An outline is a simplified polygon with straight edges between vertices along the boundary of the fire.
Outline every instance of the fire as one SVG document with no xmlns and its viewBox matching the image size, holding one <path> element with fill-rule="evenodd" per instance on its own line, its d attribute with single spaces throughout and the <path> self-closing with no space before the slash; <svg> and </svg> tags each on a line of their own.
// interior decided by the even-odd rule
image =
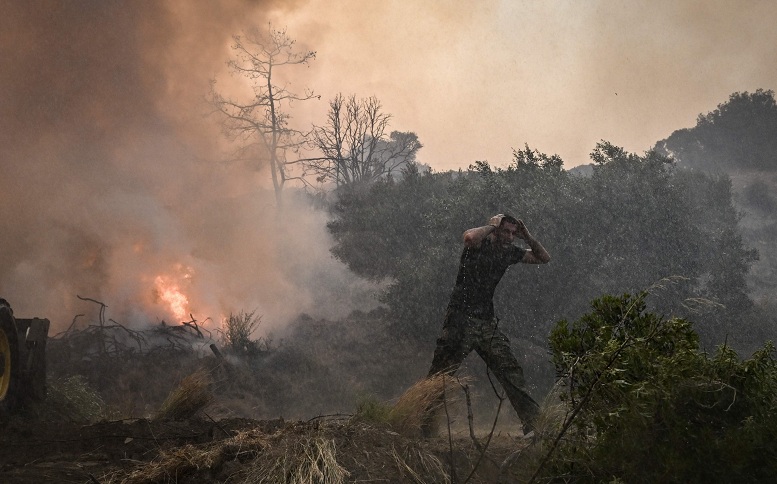
<svg viewBox="0 0 777 484">
<path fill-rule="evenodd" d="M 158 299 L 167 304 L 169 309 L 178 320 L 186 320 L 188 314 L 189 302 L 188 298 L 182 291 L 178 283 L 173 280 L 169 277 L 160 276 L 156 277 L 154 282 L 155 288 L 154 292 Z"/>
</svg>

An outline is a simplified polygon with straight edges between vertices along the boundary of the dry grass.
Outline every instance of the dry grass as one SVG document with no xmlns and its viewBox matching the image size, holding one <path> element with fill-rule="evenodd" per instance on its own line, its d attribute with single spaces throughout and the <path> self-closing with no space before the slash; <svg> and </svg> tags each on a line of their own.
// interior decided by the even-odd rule
<svg viewBox="0 0 777 484">
<path fill-rule="evenodd" d="M 192 417 L 212 403 L 214 397 L 210 388 L 212 381 L 206 370 L 200 369 L 183 379 L 175 389 L 170 393 L 161 406 L 156 418 L 178 420 L 190 418 Z"/>
<path fill-rule="evenodd" d="M 348 471 L 337 462 L 335 441 L 318 436 L 302 437 L 293 439 L 281 432 L 273 436 L 264 435 L 259 431 L 247 431 L 225 440 L 204 447 L 189 445 L 162 452 L 153 462 L 142 465 L 122 479 L 117 472 L 112 476 L 103 476 L 108 484 L 134 484 L 156 482 L 174 482 L 206 472 L 212 474 L 220 471 L 227 462 L 246 462 L 245 466 L 228 476 L 229 482 L 243 483 L 302 484 L 342 484 L 349 475 Z"/>
<path fill-rule="evenodd" d="M 288 442 L 284 453 L 274 459 L 268 460 L 255 460 L 242 481 L 247 483 L 290 484 L 343 484 L 350 473 L 338 463 L 336 456 L 336 448 L 334 440 L 322 438 L 318 436 L 299 440 L 292 442 Z"/>
<path fill-rule="evenodd" d="M 257 426 L 226 439 L 205 444 L 192 444 L 161 451 L 152 462 L 136 461 L 133 469 L 128 472 L 125 465 L 99 477 L 102 484 L 137 484 L 141 483 L 206 482 L 304 484 L 315 484 L 355 482 L 402 482 L 422 484 L 440 483 L 445 484 L 455 481 L 450 466 L 455 465 L 460 477 L 466 475 L 477 460 L 472 448 L 465 440 L 454 440 L 452 446 L 437 439 L 410 439 L 383 427 L 361 424 L 318 421 L 285 425 L 281 428 L 266 431 Z M 470 483 L 498 482 L 491 463 L 491 468 L 479 471 L 470 478 Z M 500 450 L 492 456 L 503 455 Z M 450 462 L 454 454 L 456 462 Z M 512 439 L 507 445 L 514 445 Z"/>
<path fill-rule="evenodd" d="M 500 472 L 504 473 L 510 470 L 514 478 L 519 482 L 526 482 L 530 480 L 561 430 L 570 411 L 570 406 L 559 398 L 565 390 L 563 382 L 557 381 L 540 405 L 540 412 L 535 422 L 535 436 L 529 445 L 517 449 L 502 462 Z"/>
<path fill-rule="evenodd" d="M 403 393 L 393 405 L 389 405 L 373 401 L 363 402 L 357 410 L 354 420 L 387 425 L 394 431 L 406 437 L 413 438 L 421 437 L 423 426 L 434 426 L 441 410 L 444 405 L 451 406 L 461 400 L 460 386 L 456 379 L 444 374 L 439 374 L 416 382 Z"/>
<path fill-rule="evenodd" d="M 566 391 L 563 382 L 559 380 L 553 386 L 540 405 L 540 412 L 535 422 L 535 433 L 539 439 L 545 440 L 555 438 L 560 431 L 570 411 L 569 404 L 561 400 L 561 394 Z"/>
<path fill-rule="evenodd" d="M 235 436 L 204 448 L 188 445 L 167 451 L 162 451 L 157 459 L 136 469 L 124 478 L 116 481 L 109 479 L 108 484 L 115 482 L 119 484 L 134 484 L 156 482 L 178 482 L 178 479 L 188 475 L 196 474 L 200 470 L 207 469 L 211 470 L 220 468 L 224 463 L 247 456 L 254 457 L 269 446 L 265 435 L 256 432 L 248 431 L 239 433 Z"/>
<path fill-rule="evenodd" d="M 443 463 L 438 457 L 431 453 L 415 446 L 408 446 L 400 453 L 393 445 L 391 449 L 391 454 L 396 463 L 400 473 L 408 482 L 412 481 L 418 484 L 435 483 L 450 483 L 451 479 L 447 472 Z"/>
</svg>

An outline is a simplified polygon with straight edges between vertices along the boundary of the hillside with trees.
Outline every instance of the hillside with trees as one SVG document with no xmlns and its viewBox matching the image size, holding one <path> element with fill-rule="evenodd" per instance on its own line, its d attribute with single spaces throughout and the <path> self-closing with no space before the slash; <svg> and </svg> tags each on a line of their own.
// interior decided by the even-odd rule
<svg viewBox="0 0 777 484">
<path fill-rule="evenodd" d="M 719 176 L 725 176 L 731 179 L 733 203 L 740 217 L 739 228 L 746 245 L 758 251 L 759 259 L 754 262 L 748 277 L 748 291 L 757 304 L 773 314 L 777 306 L 774 296 L 777 285 L 777 255 L 774 250 L 777 240 L 777 107 L 773 91 L 759 89 L 752 93 L 744 92 L 733 93 L 728 100 L 709 113 L 699 115 L 696 126 L 677 130 L 667 138 L 656 143 L 656 150 L 672 157 L 679 167 Z"/>
</svg>

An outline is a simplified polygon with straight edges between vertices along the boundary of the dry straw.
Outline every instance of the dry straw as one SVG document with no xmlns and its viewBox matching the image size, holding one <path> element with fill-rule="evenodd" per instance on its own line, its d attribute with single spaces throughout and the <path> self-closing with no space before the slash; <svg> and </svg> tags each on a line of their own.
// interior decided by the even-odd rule
<svg viewBox="0 0 777 484">
<path fill-rule="evenodd" d="M 134 484 L 156 482 L 175 482 L 178 477 L 191 476 L 204 469 L 216 469 L 220 467 L 226 462 L 241 459 L 254 458 L 270 446 L 267 439 L 264 435 L 251 431 L 239 433 L 235 436 L 220 442 L 205 446 L 204 448 L 191 445 L 161 451 L 159 457 L 152 462 L 139 467 L 122 479 L 109 479 L 105 484 Z"/>
<path fill-rule="evenodd" d="M 182 380 L 178 386 L 170 393 L 163 403 L 157 415 L 157 419 L 161 419 L 182 420 L 194 417 L 197 413 L 211 404 L 214 398 L 210 388 L 212 382 L 210 377 L 205 370 L 200 369 Z"/>
<path fill-rule="evenodd" d="M 393 445 L 391 449 L 391 455 L 395 461 L 398 468 L 403 477 L 409 482 L 413 482 L 422 484 L 428 482 L 448 484 L 451 480 L 442 461 L 432 453 L 413 445 L 408 445 L 400 453 Z"/>
<path fill-rule="evenodd" d="M 443 406 L 451 406 L 460 400 L 459 384 L 451 384 L 456 381 L 451 376 L 441 373 L 418 381 L 403 393 L 389 411 L 388 418 L 388 423 L 396 432 L 409 437 L 416 437 L 420 435 L 424 425 L 433 425 Z M 463 383 L 463 378 L 458 380 Z"/>
<path fill-rule="evenodd" d="M 314 484 L 318 483 L 335 484 L 342 484 L 350 474 L 346 469 L 339 464 L 336 458 L 336 448 L 334 440 L 318 437 L 301 439 L 295 442 L 287 442 L 286 451 L 274 459 L 268 460 L 255 460 L 253 465 L 247 473 L 243 482 L 262 484 Z"/>
</svg>

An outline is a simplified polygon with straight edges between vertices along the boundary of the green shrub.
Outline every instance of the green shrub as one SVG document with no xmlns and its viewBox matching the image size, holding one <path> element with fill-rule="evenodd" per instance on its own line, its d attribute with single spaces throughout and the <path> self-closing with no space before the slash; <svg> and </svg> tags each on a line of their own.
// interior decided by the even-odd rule
<svg viewBox="0 0 777 484">
<path fill-rule="evenodd" d="M 357 401 L 356 412 L 352 418 L 357 421 L 380 425 L 386 425 L 390 422 L 391 406 L 389 403 L 383 402 L 373 395 L 361 395 Z"/>
<path fill-rule="evenodd" d="M 223 324 L 223 342 L 226 348 L 235 354 L 252 356 L 261 353 L 263 340 L 259 339 L 255 340 L 251 338 L 254 331 L 259 325 L 261 320 L 261 316 L 255 316 L 255 311 L 249 312 L 242 311 L 236 314 L 230 314 Z"/>
<path fill-rule="evenodd" d="M 41 406 L 39 417 L 45 420 L 57 418 L 64 418 L 71 421 L 80 422 L 94 422 L 105 416 L 106 406 L 99 393 L 90 386 L 86 378 L 80 374 L 65 378 L 49 381 L 48 386 L 47 397 Z"/>
<path fill-rule="evenodd" d="M 602 297 L 592 303 L 592 311 L 571 325 L 561 320 L 552 331 L 549 341 L 557 374 L 567 383 L 566 400 L 571 410 L 572 423 L 542 474 L 566 477 L 581 482 L 602 482 L 617 479 L 627 482 L 758 482 L 772 479 L 777 473 L 777 372 L 774 346 L 769 342 L 749 359 L 741 361 L 732 349 L 724 345 L 711 358 L 699 350 L 698 337 L 689 321 L 678 318 L 667 319 L 645 312 L 644 294 Z"/>
</svg>

